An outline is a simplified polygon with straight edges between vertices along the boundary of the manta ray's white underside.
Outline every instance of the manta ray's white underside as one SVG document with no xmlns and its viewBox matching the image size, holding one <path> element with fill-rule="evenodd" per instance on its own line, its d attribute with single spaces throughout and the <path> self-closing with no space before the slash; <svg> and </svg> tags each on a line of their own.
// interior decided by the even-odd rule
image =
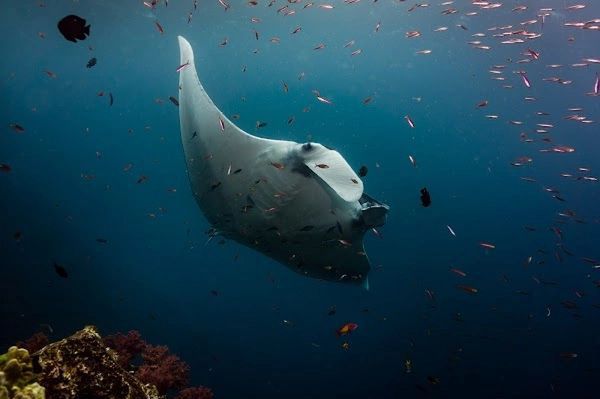
<svg viewBox="0 0 600 399">
<path fill-rule="evenodd" d="M 363 247 L 363 236 L 367 229 L 384 224 L 388 207 L 363 194 L 363 183 L 340 154 L 319 144 L 265 139 L 253 136 L 241 130 L 218 109 L 204 90 L 197 75 L 192 47 L 183 37 L 179 37 L 181 64 L 190 64 L 180 72 L 179 108 L 182 140 L 193 194 L 207 219 L 218 233 L 272 257 L 301 274 L 334 281 L 366 282 L 369 266 L 369 261 Z"/>
</svg>

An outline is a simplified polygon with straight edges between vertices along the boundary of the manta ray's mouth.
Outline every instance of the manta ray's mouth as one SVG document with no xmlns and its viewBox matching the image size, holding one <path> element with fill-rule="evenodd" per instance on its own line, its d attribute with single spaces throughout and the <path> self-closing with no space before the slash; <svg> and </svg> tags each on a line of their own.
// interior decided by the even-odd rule
<svg viewBox="0 0 600 399">
<path fill-rule="evenodd" d="M 389 206 L 378 201 L 369 196 L 364 192 L 359 200 L 362 210 L 360 219 L 366 228 L 378 227 L 382 226 L 386 223 L 387 215 L 389 210 Z"/>
</svg>

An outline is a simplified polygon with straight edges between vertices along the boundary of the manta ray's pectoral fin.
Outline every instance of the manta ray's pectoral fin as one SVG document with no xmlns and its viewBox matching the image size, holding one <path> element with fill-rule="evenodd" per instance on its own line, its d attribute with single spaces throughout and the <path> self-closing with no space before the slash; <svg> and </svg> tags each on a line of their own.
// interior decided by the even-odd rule
<svg viewBox="0 0 600 399">
<path fill-rule="evenodd" d="M 321 145 L 314 144 L 309 146 L 309 150 L 305 150 L 306 144 L 303 148 L 303 163 L 316 175 L 344 200 L 348 202 L 356 201 L 360 199 L 363 193 L 363 184 L 361 180 L 342 156 L 337 151 L 328 149 Z"/>
</svg>

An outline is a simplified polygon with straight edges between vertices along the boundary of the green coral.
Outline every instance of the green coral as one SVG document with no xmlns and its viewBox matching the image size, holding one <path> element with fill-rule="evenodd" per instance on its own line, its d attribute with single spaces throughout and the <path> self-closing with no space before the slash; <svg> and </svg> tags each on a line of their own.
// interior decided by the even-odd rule
<svg viewBox="0 0 600 399">
<path fill-rule="evenodd" d="M 28 351 L 14 346 L 9 348 L 7 353 L 0 355 L 0 399 L 45 399 L 45 389 L 37 383 Z"/>
</svg>

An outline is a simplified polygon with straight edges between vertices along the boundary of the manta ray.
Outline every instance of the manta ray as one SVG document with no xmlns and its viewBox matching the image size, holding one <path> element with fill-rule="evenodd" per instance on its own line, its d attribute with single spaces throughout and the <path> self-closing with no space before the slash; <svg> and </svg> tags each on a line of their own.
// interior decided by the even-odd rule
<svg viewBox="0 0 600 399">
<path fill-rule="evenodd" d="M 359 283 L 368 288 L 369 261 L 363 245 L 364 235 L 369 229 L 384 225 L 389 207 L 363 193 L 363 183 L 339 152 L 317 143 L 298 143 L 291 141 L 266 139 L 251 135 L 240 129 L 219 110 L 205 91 L 197 74 L 192 47 L 187 40 L 179 36 L 180 57 L 179 108 L 181 136 L 192 192 L 205 217 L 212 225 L 208 235 L 220 235 L 263 253 L 302 275 L 332 281 Z"/>
</svg>

